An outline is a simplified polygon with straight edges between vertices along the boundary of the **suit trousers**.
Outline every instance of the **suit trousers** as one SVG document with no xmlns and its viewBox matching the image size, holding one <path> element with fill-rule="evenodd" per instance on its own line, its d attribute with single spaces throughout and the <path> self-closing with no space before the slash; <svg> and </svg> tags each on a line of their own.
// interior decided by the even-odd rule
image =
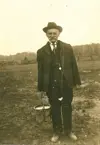
<svg viewBox="0 0 100 145">
<path fill-rule="evenodd" d="M 64 132 L 67 134 L 71 132 L 72 128 L 72 105 L 71 105 L 73 97 L 73 89 L 66 84 L 68 83 L 64 80 L 63 84 L 62 93 L 60 87 L 60 86 L 54 84 L 49 87 L 48 95 L 51 106 L 51 114 L 53 129 L 54 133 L 59 133 L 63 131 L 64 128 Z M 60 96 L 61 97 L 63 97 L 63 100 L 61 101 L 59 101 Z"/>
</svg>

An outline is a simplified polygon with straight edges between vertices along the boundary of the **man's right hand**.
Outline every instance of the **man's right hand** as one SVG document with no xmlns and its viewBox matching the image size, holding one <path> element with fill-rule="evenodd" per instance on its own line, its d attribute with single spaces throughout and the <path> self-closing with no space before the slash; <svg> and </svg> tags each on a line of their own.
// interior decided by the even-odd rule
<svg viewBox="0 0 100 145">
<path fill-rule="evenodd" d="M 43 96 L 47 93 L 43 91 L 38 91 L 36 94 L 38 98 L 42 98 L 42 96 Z"/>
<path fill-rule="evenodd" d="M 46 96 L 46 92 L 40 91 L 42 92 L 37 92 L 37 96 L 40 100 L 41 98 L 42 103 L 45 104 L 49 104 L 49 100 L 47 94 Z"/>
</svg>

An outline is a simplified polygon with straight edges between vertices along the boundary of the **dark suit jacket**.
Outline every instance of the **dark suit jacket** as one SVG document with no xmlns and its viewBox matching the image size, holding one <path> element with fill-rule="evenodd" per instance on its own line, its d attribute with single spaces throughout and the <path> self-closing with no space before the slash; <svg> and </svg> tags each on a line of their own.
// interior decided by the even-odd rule
<svg viewBox="0 0 100 145">
<path fill-rule="evenodd" d="M 80 78 L 77 65 L 75 57 L 73 51 L 73 49 L 70 44 L 67 44 L 59 40 L 58 39 L 60 46 L 61 50 L 60 55 L 61 62 L 63 74 L 69 86 L 72 87 L 76 85 L 77 84 L 81 84 Z M 48 90 L 49 81 L 50 75 L 50 64 L 52 60 L 51 61 L 51 56 L 49 43 L 47 43 L 47 44 L 38 50 L 37 53 L 38 70 L 38 89 L 39 91 L 43 91 L 47 92 Z"/>
</svg>

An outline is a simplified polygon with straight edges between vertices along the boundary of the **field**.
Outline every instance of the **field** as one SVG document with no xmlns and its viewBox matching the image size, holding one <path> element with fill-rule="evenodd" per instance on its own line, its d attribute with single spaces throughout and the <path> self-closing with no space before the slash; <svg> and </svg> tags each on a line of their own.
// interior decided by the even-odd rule
<svg viewBox="0 0 100 145">
<path fill-rule="evenodd" d="M 0 144 L 16 144 L 35 145 L 52 145 L 54 144 L 50 142 L 50 138 L 52 135 L 52 128 L 51 121 L 49 116 L 46 116 L 46 121 L 43 121 L 43 112 L 37 112 L 34 110 L 34 106 L 37 105 L 41 104 L 41 100 L 36 96 L 37 86 L 37 67 L 34 63 L 30 65 L 18 65 L 6 66 L 5 69 L 0 71 Z M 100 145 L 100 133 L 99 135 L 100 129 L 100 82 L 100 61 L 83 61 L 78 63 L 80 72 L 81 79 L 83 83 L 83 86 L 79 89 L 78 90 L 74 89 L 73 112 L 73 131 L 77 135 L 78 139 L 78 141 L 77 142 L 73 142 L 68 138 L 67 137 L 62 135 L 59 142 L 55 143 L 55 145 L 59 145 L 57 144 L 64 145 Z M 38 119 L 35 118 L 38 117 Z"/>
</svg>

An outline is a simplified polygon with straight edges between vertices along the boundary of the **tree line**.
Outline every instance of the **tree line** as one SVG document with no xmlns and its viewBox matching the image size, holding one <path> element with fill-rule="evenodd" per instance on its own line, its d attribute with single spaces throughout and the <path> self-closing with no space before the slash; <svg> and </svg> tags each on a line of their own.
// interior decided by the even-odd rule
<svg viewBox="0 0 100 145">
<path fill-rule="evenodd" d="M 87 60 L 100 60 L 100 44 L 99 43 L 95 44 L 97 43 L 91 43 L 93 44 L 79 45 L 73 46 L 74 52 L 76 56 L 77 60 L 81 60 L 81 59 L 85 60 L 89 59 Z"/>
</svg>

